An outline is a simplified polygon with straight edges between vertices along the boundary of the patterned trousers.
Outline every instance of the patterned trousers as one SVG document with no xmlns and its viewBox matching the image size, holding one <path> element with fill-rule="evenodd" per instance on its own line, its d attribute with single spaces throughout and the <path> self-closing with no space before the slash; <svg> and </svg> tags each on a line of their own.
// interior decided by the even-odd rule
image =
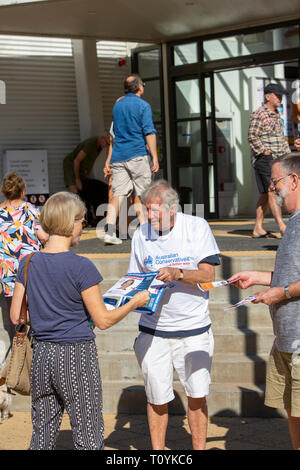
<svg viewBox="0 0 300 470">
<path fill-rule="evenodd" d="M 55 343 L 34 341 L 33 357 L 31 374 L 32 392 L 32 416 L 33 432 L 30 446 L 30 450 L 54 450 L 64 410 L 68 413 L 72 430 L 74 446 L 78 450 L 103 450 L 104 425 L 102 414 L 102 390 L 97 350 L 94 340 L 66 345 Z"/>
</svg>

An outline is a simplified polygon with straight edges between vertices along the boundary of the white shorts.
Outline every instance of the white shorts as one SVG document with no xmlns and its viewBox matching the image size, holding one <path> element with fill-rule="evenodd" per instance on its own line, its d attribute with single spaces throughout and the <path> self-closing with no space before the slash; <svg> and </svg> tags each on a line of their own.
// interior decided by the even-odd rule
<svg viewBox="0 0 300 470">
<path fill-rule="evenodd" d="M 141 332 L 135 341 L 134 348 L 136 356 L 142 371 L 148 403 L 159 405 L 172 401 L 175 397 L 173 389 L 173 374 L 174 368 L 177 372 L 178 376 L 187 396 L 194 398 L 201 398 L 207 396 L 209 392 L 209 386 L 211 381 L 210 374 L 214 345 L 214 340 L 212 331 L 211 329 L 200 335 L 183 338 L 162 338 Z"/>
</svg>

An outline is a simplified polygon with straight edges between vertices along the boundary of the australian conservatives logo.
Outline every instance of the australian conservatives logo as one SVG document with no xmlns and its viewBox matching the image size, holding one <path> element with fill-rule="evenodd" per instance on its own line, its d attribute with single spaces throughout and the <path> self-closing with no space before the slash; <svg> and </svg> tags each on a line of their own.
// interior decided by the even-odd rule
<svg viewBox="0 0 300 470">
<path fill-rule="evenodd" d="M 149 254 L 144 260 L 144 266 L 149 266 L 149 267 L 153 265 L 153 259 Z"/>
<path fill-rule="evenodd" d="M 159 265 L 166 266 L 174 266 L 185 265 L 190 265 L 191 261 L 192 261 L 192 257 L 182 257 L 177 253 L 171 253 L 173 254 L 169 254 L 161 256 L 155 256 L 155 258 L 154 258 L 150 255 L 144 258 L 144 267 L 148 266 L 148 268 L 155 267 L 153 266 L 159 267 Z"/>
</svg>

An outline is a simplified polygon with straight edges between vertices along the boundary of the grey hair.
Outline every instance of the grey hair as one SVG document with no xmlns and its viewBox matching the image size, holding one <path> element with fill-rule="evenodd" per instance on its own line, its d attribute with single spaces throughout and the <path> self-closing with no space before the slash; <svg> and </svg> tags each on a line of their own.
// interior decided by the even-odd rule
<svg viewBox="0 0 300 470">
<path fill-rule="evenodd" d="M 179 204 L 179 196 L 175 189 L 172 188 L 167 181 L 163 179 L 160 179 L 153 182 L 141 195 L 141 200 L 144 205 L 153 197 L 159 198 L 162 202 L 164 204 L 171 210 L 177 211 Z"/>
<path fill-rule="evenodd" d="M 276 159 L 272 162 L 272 166 L 276 163 L 280 163 L 282 170 L 286 172 L 286 174 L 292 173 L 296 173 L 300 178 L 300 152 L 293 152 L 283 157 Z"/>
</svg>

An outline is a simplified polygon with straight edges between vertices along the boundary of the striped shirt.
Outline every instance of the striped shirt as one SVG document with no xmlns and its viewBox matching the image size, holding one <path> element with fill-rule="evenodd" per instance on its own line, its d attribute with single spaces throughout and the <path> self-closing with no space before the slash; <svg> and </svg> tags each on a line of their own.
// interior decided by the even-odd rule
<svg viewBox="0 0 300 470">
<path fill-rule="evenodd" d="M 284 128 L 279 111 L 272 112 L 267 106 L 263 105 L 251 114 L 248 135 L 248 139 L 252 152 L 252 164 L 254 164 L 258 157 L 263 154 L 267 150 L 269 150 L 274 158 L 280 157 L 291 152 L 284 134 Z"/>
</svg>

